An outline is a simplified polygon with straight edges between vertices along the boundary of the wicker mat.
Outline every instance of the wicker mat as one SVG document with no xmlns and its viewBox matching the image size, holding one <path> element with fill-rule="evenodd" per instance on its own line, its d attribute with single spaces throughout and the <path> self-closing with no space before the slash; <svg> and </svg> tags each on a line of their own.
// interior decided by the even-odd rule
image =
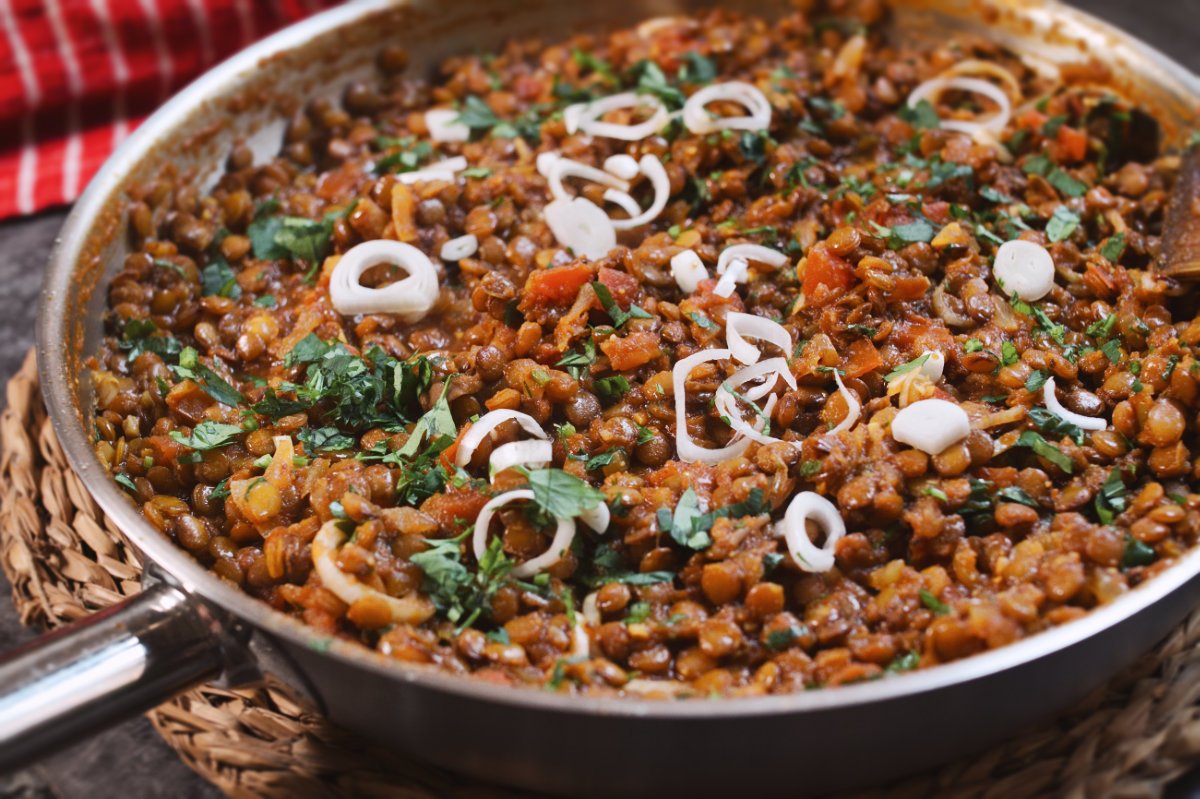
<svg viewBox="0 0 1200 799">
<path fill-rule="evenodd" d="M 1164 785 L 1200 760 L 1200 611 L 1154 650 L 1108 686 L 1058 721 L 983 754 L 868 794 L 874 797 L 1020 797 L 1043 796 L 1149 797 L 1161 795 Z M 303 713 L 284 685 L 236 691 L 207 686 L 182 695 L 147 714 L 159 733 L 190 767 L 232 797 L 401 797 L 405 799 L 510 799 L 516 792 L 479 785 L 389 753 L 383 755 L 318 717 Z M 0 562 L 12 585 L 15 605 L 24 624 L 50 628 L 77 619 L 138 591 L 141 567 L 137 554 L 100 510 L 66 462 L 45 414 L 38 387 L 33 354 L 7 386 L 7 408 L 0 417 Z"/>
</svg>

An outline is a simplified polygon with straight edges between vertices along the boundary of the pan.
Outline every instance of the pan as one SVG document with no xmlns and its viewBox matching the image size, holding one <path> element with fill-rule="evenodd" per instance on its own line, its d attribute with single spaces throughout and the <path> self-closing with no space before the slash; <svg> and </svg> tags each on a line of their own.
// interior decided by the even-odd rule
<svg viewBox="0 0 1200 799">
<path fill-rule="evenodd" d="M 577 697 L 491 685 L 416 665 L 399 665 L 359 646 L 327 638 L 217 579 L 149 525 L 93 455 L 86 358 L 98 342 L 107 282 L 127 252 L 123 208 L 126 189 L 171 164 L 197 185 L 211 186 L 233 144 L 245 141 L 262 157 L 279 149 L 283 120 L 301 103 L 316 97 L 337 98 L 338 87 L 371 73 L 373 55 L 387 43 L 407 46 L 413 69 L 428 69 L 453 52 L 493 49 L 510 36 L 599 30 L 689 8 L 694 3 L 645 0 L 605 3 L 515 0 L 500 5 L 486 0 L 368 0 L 333 9 L 274 35 L 209 72 L 161 109 L 122 145 L 91 184 L 65 224 L 47 270 L 37 332 L 42 387 L 57 436 L 84 485 L 146 559 L 147 588 L 125 603 L 48 636 L 0 660 L 0 770 L 11 769 L 207 680 L 245 686 L 271 677 L 295 687 L 322 714 L 371 741 L 480 780 L 574 796 L 652 796 L 805 795 L 872 784 L 975 752 L 1061 711 L 1103 683 L 1168 633 L 1200 601 L 1200 550 L 1189 553 L 1158 577 L 1077 621 L 988 653 L 898 678 L 794 695 L 723 701 L 664 702 Z M 1196 119 L 1200 80 L 1146 45 L 1080 12 L 1047 0 L 909 0 L 894 7 L 895 35 L 916 42 L 963 32 L 985 33 L 1019 52 L 1059 65 L 1096 59 L 1107 64 L 1124 95 L 1154 108 L 1168 141 L 1178 144 Z M 751 12 L 777 15 L 787 4 L 782 0 L 724 1 Z"/>
</svg>

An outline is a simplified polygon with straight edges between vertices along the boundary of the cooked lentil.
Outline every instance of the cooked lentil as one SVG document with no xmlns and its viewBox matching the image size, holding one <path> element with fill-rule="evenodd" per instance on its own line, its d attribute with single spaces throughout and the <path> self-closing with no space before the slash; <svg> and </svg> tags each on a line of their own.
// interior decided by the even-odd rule
<svg viewBox="0 0 1200 799">
<path fill-rule="evenodd" d="M 1154 576 L 1195 543 L 1200 527 L 1196 464 L 1200 317 L 1176 284 L 1155 274 L 1165 200 L 1180 162 L 1127 140 L 1138 111 L 1082 73 L 1051 84 L 992 43 L 959 40 L 925 52 L 892 48 L 880 2 L 862 0 L 771 22 L 720 10 L 663 25 L 557 42 L 515 41 L 494 55 L 450 58 L 433 82 L 409 74 L 402 49 L 380 55 L 378 85 L 349 85 L 341 104 L 315 100 L 292 118 L 280 156 L 259 167 L 243 146 L 209 195 L 170 171 L 131 192 L 128 214 L 135 249 L 109 287 L 108 337 L 94 361 L 96 451 L 153 524 L 223 579 L 324 633 L 357 641 L 386 655 L 496 682 L 578 692 L 742 696 L 835 686 L 967 657 L 1072 620 Z M 676 459 L 671 364 L 723 342 L 724 317 L 737 310 L 781 321 L 798 345 L 786 356 L 797 387 L 782 390 L 769 418 L 773 441 L 711 466 Z M 488 454 L 520 433 L 511 423 L 456 469 L 445 414 L 460 439 L 470 419 L 496 409 L 522 410 L 552 436 L 554 467 L 601 491 L 613 515 L 606 535 L 581 528 L 569 552 L 542 574 L 518 581 L 510 569 L 545 550 L 555 525 L 517 505 L 500 510 L 502 531 L 480 562 L 462 536 L 490 497 L 533 479 L 512 468 L 487 480 Z M 540 213 L 550 198 L 535 157 L 552 151 L 597 167 L 611 154 L 658 155 L 669 176 L 671 198 L 663 214 L 595 263 L 561 248 Z M 641 87 L 674 108 L 703 85 L 732 78 L 755 84 L 773 106 L 770 130 L 693 135 L 677 123 L 636 143 L 566 133 L 564 105 Z M 411 325 L 385 314 L 341 317 L 326 290 L 340 253 L 377 237 L 410 242 L 435 259 L 442 288 L 430 315 Z M 904 100 L 918 84 L 971 57 L 999 65 L 1016 77 L 1023 99 L 997 144 L 940 128 L 938 118 L 972 116 L 955 91 L 911 109 Z M 772 527 L 797 491 L 814 491 L 834 501 L 848 525 L 830 572 L 802 571 Z M 672 281 L 669 259 L 690 247 L 710 266 L 728 243 L 760 243 L 790 255 L 780 270 L 749 269 L 749 281 L 724 299 L 707 279 L 689 296 Z M 971 418 L 971 435 L 933 456 L 895 442 L 888 430 L 900 404 L 929 396 L 957 402 Z M 1008 299 L 989 277 L 997 245 L 1016 237 L 1045 247 L 1055 260 L 1055 288 L 1037 303 Z M 705 447 L 725 446 L 733 433 L 708 407 L 724 369 L 709 363 L 688 378 L 690 434 Z M 328 521 L 338 521 L 338 577 L 371 589 L 348 604 L 313 569 L 313 540 Z M 1069 410 L 1112 420 L 1110 429 L 1088 433 L 1035 410 L 1051 374 Z M 423 111 L 450 103 L 462 109 L 471 141 L 430 143 Z M 458 154 L 472 165 L 455 179 L 402 184 L 395 175 Z M 911 370 L 890 392 L 886 374 L 932 350 L 946 358 L 940 381 Z M 862 420 L 837 436 L 824 435 L 847 414 L 832 369 L 862 402 Z M 436 259 L 447 240 L 475 235 L 479 249 L 454 265 Z M 395 269 L 368 271 L 368 286 L 395 280 Z M 397 623 L 395 601 L 422 619 Z M 607 118 L 629 123 L 631 108 Z"/>
</svg>

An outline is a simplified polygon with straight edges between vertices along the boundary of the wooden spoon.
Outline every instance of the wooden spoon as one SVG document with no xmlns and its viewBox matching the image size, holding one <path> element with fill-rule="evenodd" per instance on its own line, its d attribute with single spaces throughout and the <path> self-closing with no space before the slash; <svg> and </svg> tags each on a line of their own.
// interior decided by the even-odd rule
<svg viewBox="0 0 1200 799">
<path fill-rule="evenodd" d="M 1178 178 L 1173 189 L 1166 212 L 1159 268 L 1161 274 L 1184 280 L 1200 280 L 1200 146 L 1190 149 L 1183 157 Z"/>
</svg>

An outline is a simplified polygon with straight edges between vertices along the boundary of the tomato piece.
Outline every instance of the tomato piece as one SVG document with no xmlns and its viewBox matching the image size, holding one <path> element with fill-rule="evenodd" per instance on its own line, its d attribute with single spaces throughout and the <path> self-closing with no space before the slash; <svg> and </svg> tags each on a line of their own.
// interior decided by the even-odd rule
<svg viewBox="0 0 1200 799">
<path fill-rule="evenodd" d="M 849 349 L 847 359 L 842 367 L 847 377 L 854 378 L 868 374 L 880 368 L 884 364 L 877 349 L 871 341 L 864 338 L 860 338 L 852 343 Z"/>
<path fill-rule="evenodd" d="M 1058 129 L 1056 136 L 1060 160 L 1067 162 L 1080 162 L 1086 157 L 1088 146 L 1088 138 L 1085 132 L 1076 129 L 1062 124 Z"/>
<path fill-rule="evenodd" d="M 599 281 L 608 289 L 617 305 L 627 311 L 637 297 L 640 287 L 638 280 L 634 277 L 624 272 L 606 267 L 600 267 L 598 277 Z"/>
<path fill-rule="evenodd" d="M 1031 107 L 1021 114 L 1016 119 L 1016 123 L 1018 127 L 1029 130 L 1040 130 L 1048 120 L 1047 115 Z"/>
<path fill-rule="evenodd" d="M 849 289 L 855 284 L 854 267 L 846 260 L 830 252 L 824 243 L 819 243 L 810 250 L 807 257 L 803 285 L 803 289 L 807 303 L 819 305 L 828 302 L 836 297 L 838 293 Z"/>
<path fill-rule="evenodd" d="M 601 344 L 600 348 L 609 359 L 613 370 L 624 371 L 637 368 L 657 357 L 661 352 L 660 340 L 658 334 L 649 331 L 635 330 L 622 337 L 611 336 Z"/>
<path fill-rule="evenodd" d="M 443 467 L 452 475 L 455 471 L 455 459 L 462 440 L 469 429 L 474 425 L 469 420 L 459 431 L 453 443 L 440 453 L 439 459 Z"/>
<path fill-rule="evenodd" d="M 592 270 L 589 264 L 577 264 L 533 271 L 530 275 L 525 286 L 526 297 L 532 302 L 543 305 L 567 305 L 574 301 L 580 289 L 592 280 Z"/>
</svg>

